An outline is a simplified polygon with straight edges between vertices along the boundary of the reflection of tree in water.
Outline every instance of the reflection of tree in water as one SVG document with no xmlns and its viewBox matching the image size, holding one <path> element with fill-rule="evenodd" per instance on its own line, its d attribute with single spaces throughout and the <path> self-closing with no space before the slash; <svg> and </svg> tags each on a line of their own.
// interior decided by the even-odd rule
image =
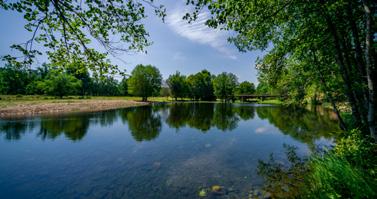
<svg viewBox="0 0 377 199">
<path fill-rule="evenodd" d="M 191 109 L 192 104 L 188 103 L 173 103 L 175 104 L 171 104 L 169 108 L 169 114 L 166 120 L 166 122 L 170 127 L 178 129 L 186 125 L 188 120 L 190 120 L 192 116 Z"/>
<path fill-rule="evenodd" d="M 105 111 L 94 113 L 91 117 L 91 123 L 98 124 L 100 124 L 102 126 L 111 126 L 115 121 L 118 117 L 118 111 L 114 110 L 108 110 L 110 111 Z"/>
<path fill-rule="evenodd" d="M 315 112 L 312 112 L 305 109 L 298 109 L 292 110 L 292 108 L 276 107 L 259 107 L 255 109 L 260 119 L 266 119 L 272 124 L 278 128 L 282 133 L 287 134 L 300 141 L 309 144 L 310 147 L 314 147 L 314 141 L 321 137 L 330 138 L 334 136 L 333 132 L 339 131 L 337 124 L 337 122 L 332 119 L 329 114 L 324 114 L 320 116 Z"/>
<path fill-rule="evenodd" d="M 212 103 L 207 104 L 199 103 L 194 103 L 196 104 L 192 104 L 191 111 L 191 117 L 189 121 L 188 119 L 188 124 L 190 127 L 198 129 L 204 132 L 208 131 L 211 127 L 214 113 L 214 104 Z"/>
<path fill-rule="evenodd" d="M 122 116 L 127 118 L 128 126 L 130 130 L 132 135 L 136 141 L 140 141 L 151 140 L 155 139 L 159 134 L 160 133 L 162 124 L 161 123 L 161 117 L 153 111 L 151 106 L 144 106 L 140 107 L 129 109 L 121 114 Z"/>
<path fill-rule="evenodd" d="M 223 131 L 235 129 L 237 127 L 239 119 L 236 114 L 235 108 L 230 104 L 224 103 L 219 103 L 215 105 L 215 110 L 213 120 L 213 125 L 217 127 L 219 129 Z"/>
<path fill-rule="evenodd" d="M 265 179 L 265 183 L 263 187 L 264 190 L 271 194 L 271 198 L 300 198 L 300 192 L 304 187 L 305 177 L 308 173 L 310 169 L 307 164 L 307 158 L 302 158 L 298 156 L 296 150 L 298 149 L 294 146 L 284 145 L 285 151 L 289 164 L 284 164 L 280 161 L 276 160 L 272 154 L 271 155 L 268 161 L 259 160 L 258 165 L 257 172 Z"/>
<path fill-rule="evenodd" d="M 90 122 L 90 117 L 82 116 L 66 116 L 68 117 L 58 118 L 42 119 L 41 122 L 41 127 L 39 132 L 38 135 L 43 139 L 49 138 L 50 139 L 54 139 L 60 135 L 63 134 L 68 138 L 71 140 L 75 141 L 80 140 L 84 137 L 87 132 Z"/>
<path fill-rule="evenodd" d="M 247 121 L 245 120 L 250 120 L 254 118 L 255 114 L 255 107 L 253 106 L 237 106 L 239 107 L 235 107 L 235 111 L 236 111 L 238 115 L 241 119 Z"/>
<path fill-rule="evenodd" d="M 239 117 L 245 120 L 249 120 L 254 118 L 255 112 L 255 107 L 251 106 L 233 106 L 232 104 L 224 103 L 173 103 L 169 108 L 169 115 L 166 122 L 169 126 L 177 129 L 186 125 L 200 130 L 204 132 L 208 131 L 211 127 L 215 127 L 223 131 L 231 130 L 237 127 L 239 119 Z"/>
<path fill-rule="evenodd" d="M 203 103 L 174 103 L 169 108 L 169 114 L 166 122 L 169 126 L 177 129 L 186 125 L 190 126 L 190 127 L 198 129 L 204 132 L 208 131 L 211 127 L 212 123 L 214 108 L 214 103 L 207 104 Z"/>
<path fill-rule="evenodd" d="M 4 121 L 0 122 L 0 133 L 4 133 L 5 134 L 4 138 L 7 140 L 19 140 L 23 134 L 24 134 L 28 131 L 30 131 L 34 128 L 35 124 L 33 121 L 23 120 L 17 120 L 15 121 Z"/>
</svg>

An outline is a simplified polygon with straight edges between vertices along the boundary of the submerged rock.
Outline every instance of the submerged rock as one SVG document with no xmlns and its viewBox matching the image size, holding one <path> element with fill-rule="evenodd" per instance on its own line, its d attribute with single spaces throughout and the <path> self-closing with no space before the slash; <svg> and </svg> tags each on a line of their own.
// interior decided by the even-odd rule
<svg viewBox="0 0 377 199">
<path fill-rule="evenodd" d="M 207 193 L 205 189 L 201 189 L 198 194 L 200 198 L 201 197 L 206 197 L 207 195 Z"/>
<path fill-rule="evenodd" d="M 222 191 L 222 187 L 218 185 L 213 185 L 211 188 L 212 192 L 221 192 Z"/>
</svg>

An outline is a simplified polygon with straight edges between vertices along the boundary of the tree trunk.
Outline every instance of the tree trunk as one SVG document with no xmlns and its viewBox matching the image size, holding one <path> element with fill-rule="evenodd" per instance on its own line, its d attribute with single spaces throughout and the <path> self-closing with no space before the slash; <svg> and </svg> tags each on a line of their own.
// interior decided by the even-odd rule
<svg viewBox="0 0 377 199">
<path fill-rule="evenodd" d="M 353 67 L 350 53 L 351 54 L 352 50 L 349 44 L 349 40 L 351 40 L 347 38 L 347 33 L 342 30 L 338 30 L 341 37 L 340 43 L 340 49 L 342 50 L 343 54 L 344 62 L 346 70 L 344 71 L 346 75 L 347 75 L 349 79 L 347 83 L 349 83 L 351 90 L 351 92 L 355 101 L 355 106 L 360 115 L 362 127 L 368 126 L 367 125 L 367 108 L 368 110 L 367 103 L 367 95 L 365 91 L 364 93 L 364 89 L 360 89 L 358 85 L 365 85 L 366 81 L 362 81 L 362 77 L 358 74 L 358 70 Z"/>
<path fill-rule="evenodd" d="M 358 126 L 362 125 L 361 124 L 361 114 L 358 110 L 356 100 L 352 91 L 352 87 L 350 77 L 344 62 L 344 58 L 340 43 L 340 41 L 336 27 L 332 20 L 324 9 L 322 9 L 320 14 L 323 16 L 327 24 L 327 27 L 330 32 L 331 36 L 333 37 L 334 43 L 335 52 L 336 54 L 335 59 L 338 66 L 343 79 L 347 98 L 350 103 L 352 110 L 352 114 Z M 320 0 L 320 2 L 323 6 L 325 4 L 324 0 Z"/>
<path fill-rule="evenodd" d="M 328 97 L 333 108 L 333 109 L 337 116 L 339 124 L 339 127 L 343 130 L 347 130 L 347 127 L 343 120 L 337 107 L 335 101 L 332 96 L 331 93 L 330 89 L 328 88 L 324 77 L 320 67 L 320 64 L 315 53 L 315 52 L 312 51 L 313 58 L 314 60 L 314 64 L 317 65 L 317 69 L 320 81 L 322 84 L 322 85 L 324 88 L 325 95 Z"/>
<path fill-rule="evenodd" d="M 368 85 L 368 95 L 369 93 L 368 100 L 368 125 L 370 134 L 377 142 L 377 136 L 375 120 L 375 100 L 374 102 L 375 97 L 374 84 L 372 75 L 373 67 L 371 60 L 371 51 L 372 33 L 371 29 L 372 23 L 372 17 L 371 10 L 369 5 L 369 1 L 365 0 L 363 0 L 363 3 L 365 15 L 365 26 L 366 24 L 365 31 L 365 54 L 364 52 L 365 57 L 366 69 Z"/>
</svg>

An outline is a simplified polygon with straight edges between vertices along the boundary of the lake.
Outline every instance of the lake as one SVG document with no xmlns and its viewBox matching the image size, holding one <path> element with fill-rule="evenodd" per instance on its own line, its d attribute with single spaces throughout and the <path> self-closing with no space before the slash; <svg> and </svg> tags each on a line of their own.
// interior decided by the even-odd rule
<svg viewBox="0 0 377 199">
<path fill-rule="evenodd" d="M 206 198 L 247 198 L 250 190 L 263 187 L 263 178 L 257 174 L 258 160 L 269 160 L 270 154 L 283 163 L 287 162 L 283 145 L 287 144 L 297 147 L 297 153 L 301 156 L 308 156 L 314 151 L 333 144 L 334 132 L 339 131 L 334 113 L 324 110 L 309 111 L 305 109 L 296 109 L 265 105 L 248 104 L 192 103 L 171 103 L 91 113 L 72 114 L 61 116 L 51 116 L 9 120 L 0 120 L 0 198 L 8 199 L 19 198 L 137 198 L 143 199 L 150 198 L 199 198 L 199 191 L 205 191 Z M 212 186 L 221 186 L 221 191 L 211 192 Z"/>
</svg>

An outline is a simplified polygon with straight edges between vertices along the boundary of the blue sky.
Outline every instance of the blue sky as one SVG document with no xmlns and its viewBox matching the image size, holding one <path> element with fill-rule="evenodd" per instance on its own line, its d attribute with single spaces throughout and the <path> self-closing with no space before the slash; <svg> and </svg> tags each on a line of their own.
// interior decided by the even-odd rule
<svg viewBox="0 0 377 199">
<path fill-rule="evenodd" d="M 134 66 L 138 64 L 151 64 L 159 68 L 162 74 L 164 79 L 177 70 L 186 75 L 198 72 L 204 69 L 208 69 L 211 73 L 218 74 L 222 72 L 231 72 L 235 74 L 239 77 L 239 81 L 245 81 L 257 82 L 257 72 L 255 68 L 255 61 L 258 56 L 262 56 L 263 52 L 257 51 L 243 53 L 239 52 L 235 47 L 227 42 L 230 33 L 223 31 L 211 29 L 203 25 L 208 16 L 207 12 L 200 14 L 199 18 L 196 22 L 189 24 L 181 19 L 187 10 L 184 1 L 161 0 L 156 2 L 166 6 L 167 12 L 165 23 L 153 14 L 152 10 L 147 8 L 147 13 L 148 17 L 145 21 L 146 28 L 150 34 L 150 40 L 154 43 L 147 48 L 147 54 L 141 53 L 128 53 L 118 54 L 117 57 L 109 57 L 112 63 L 119 65 L 121 69 L 125 69 L 130 73 Z M 24 21 L 21 14 L 1 10 L 0 15 L 0 27 L 4 27 L 0 32 L 0 55 L 10 54 L 9 46 L 12 44 L 25 42 L 31 35 L 23 29 Z M 47 60 L 43 57 L 38 59 L 40 63 Z"/>
</svg>

